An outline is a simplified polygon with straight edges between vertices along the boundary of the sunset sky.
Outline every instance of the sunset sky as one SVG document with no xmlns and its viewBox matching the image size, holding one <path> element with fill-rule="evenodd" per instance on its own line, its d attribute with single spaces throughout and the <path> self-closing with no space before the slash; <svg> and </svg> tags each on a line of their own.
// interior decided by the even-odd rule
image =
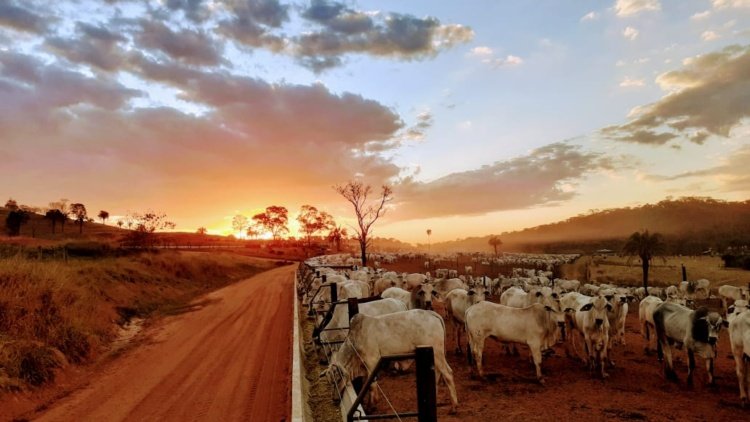
<svg viewBox="0 0 750 422">
<path fill-rule="evenodd" d="M 312 204 L 344 219 L 352 213 L 331 186 L 355 178 L 394 185 L 395 201 L 374 234 L 414 242 L 426 242 L 425 229 L 433 229 L 432 242 L 513 230 L 563 219 L 590 210 L 655 202 L 669 196 L 707 196 L 734 200 L 750 198 L 750 0 L 610 0 L 358 1 L 210 0 L 70 0 L 66 1 L 0 0 L 0 193 L 29 205 L 43 206 L 62 197 L 86 204 L 92 215 L 105 208 L 113 216 L 150 209 L 166 212 L 182 231 L 204 226 L 216 233 L 229 233 L 234 214 L 252 215 L 269 205 L 285 205 L 293 218 L 302 204 Z"/>
</svg>

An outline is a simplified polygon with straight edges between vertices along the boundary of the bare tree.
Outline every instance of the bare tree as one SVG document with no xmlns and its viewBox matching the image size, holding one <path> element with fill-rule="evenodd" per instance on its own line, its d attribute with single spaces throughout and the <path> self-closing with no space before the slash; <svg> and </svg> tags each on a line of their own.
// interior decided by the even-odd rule
<svg viewBox="0 0 750 422">
<path fill-rule="evenodd" d="M 232 223 L 232 227 L 235 233 L 240 233 L 240 234 L 244 233 L 249 224 L 248 218 L 244 215 L 238 214 L 233 217 Z"/>
<path fill-rule="evenodd" d="M 339 252 L 341 251 L 341 244 L 348 234 L 346 228 L 340 226 L 335 225 L 331 227 L 327 236 L 327 240 L 332 243 L 336 246 L 336 251 Z"/>
<path fill-rule="evenodd" d="M 385 184 L 381 188 L 380 197 L 376 200 L 369 202 L 368 198 L 372 192 L 371 186 L 365 184 L 361 181 L 350 181 L 344 185 L 333 186 L 335 190 L 348 201 L 353 205 L 357 222 L 357 227 L 354 227 L 360 247 L 362 264 L 367 266 L 367 257 L 366 253 L 371 239 L 370 237 L 372 226 L 386 211 L 385 205 L 393 199 L 393 192 L 391 187 Z"/>
</svg>

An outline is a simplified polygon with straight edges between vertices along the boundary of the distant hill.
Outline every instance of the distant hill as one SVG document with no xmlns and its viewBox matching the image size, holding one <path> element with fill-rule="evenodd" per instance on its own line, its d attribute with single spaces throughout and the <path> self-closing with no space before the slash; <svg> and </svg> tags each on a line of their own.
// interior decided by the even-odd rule
<svg viewBox="0 0 750 422">
<path fill-rule="evenodd" d="M 115 226 L 102 224 L 97 222 L 85 222 L 83 226 L 83 233 L 80 235 L 78 224 L 72 220 L 67 220 L 64 227 L 64 232 L 62 232 L 60 224 L 57 224 L 54 235 L 52 229 L 51 222 L 42 215 L 31 212 L 29 221 L 25 224 L 21 226 L 21 236 L 26 237 L 49 240 L 56 240 L 79 239 L 84 238 L 105 241 L 109 241 L 116 240 L 128 231 Z M 5 234 L 5 223 L 9 210 L 0 206 L 0 236 Z"/>
<path fill-rule="evenodd" d="M 670 254 L 699 254 L 710 249 L 721 252 L 732 246 L 750 245 L 750 201 L 734 202 L 698 197 L 686 197 L 635 207 L 596 210 L 558 222 L 512 232 L 504 232 L 500 236 L 503 243 L 501 251 L 531 252 L 588 253 L 604 248 L 620 251 L 627 237 L 635 231 L 647 230 L 664 234 Z M 431 250 L 435 252 L 491 252 L 488 235 L 432 244 Z"/>
</svg>

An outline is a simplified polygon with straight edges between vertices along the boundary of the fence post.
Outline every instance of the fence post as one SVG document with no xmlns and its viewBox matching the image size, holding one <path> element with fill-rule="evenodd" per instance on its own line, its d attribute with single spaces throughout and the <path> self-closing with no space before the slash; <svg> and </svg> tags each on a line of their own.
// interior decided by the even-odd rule
<svg viewBox="0 0 750 422">
<path fill-rule="evenodd" d="M 337 283 L 335 282 L 330 284 L 330 289 L 331 289 L 330 293 L 331 301 L 331 307 L 335 307 L 335 302 L 339 301 L 338 300 L 337 291 Z M 325 283 L 325 274 L 323 277 Z"/>
<path fill-rule="evenodd" d="M 682 264 L 682 281 L 687 281 L 687 277 L 686 268 L 684 264 Z"/>
<path fill-rule="evenodd" d="M 353 317 L 359 313 L 358 300 L 357 298 L 349 298 L 348 301 L 348 311 L 349 319 L 350 321 Z"/>
<path fill-rule="evenodd" d="M 434 353 L 432 347 L 422 346 L 418 346 L 415 350 L 416 362 L 418 414 L 418 422 L 437 422 L 436 396 L 436 389 L 434 359 Z"/>
</svg>

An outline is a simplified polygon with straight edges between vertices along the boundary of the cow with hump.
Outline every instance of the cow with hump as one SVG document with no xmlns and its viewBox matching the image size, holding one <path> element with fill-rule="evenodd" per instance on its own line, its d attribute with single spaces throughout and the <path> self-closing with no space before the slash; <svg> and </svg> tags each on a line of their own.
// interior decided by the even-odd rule
<svg viewBox="0 0 750 422">
<path fill-rule="evenodd" d="M 695 357 L 696 353 L 705 360 L 709 383 L 714 384 L 715 380 L 713 374 L 716 345 L 720 331 L 725 322 L 717 312 L 710 312 L 704 307 L 695 310 L 673 303 L 665 302 L 657 307 L 653 313 L 653 318 L 657 340 L 657 350 L 660 361 L 666 356 L 665 369 L 665 374 L 669 380 L 677 381 L 677 377 L 673 366 L 671 345 L 675 343 L 681 344 L 686 350 L 688 355 L 688 385 L 692 385 L 692 378 L 695 367 Z"/>
<path fill-rule="evenodd" d="M 332 384 L 341 391 L 344 387 L 346 381 L 362 375 L 368 376 L 375 367 L 381 356 L 402 354 L 415 352 L 417 346 L 429 346 L 433 348 L 436 374 L 436 386 L 438 386 L 442 377 L 449 390 L 451 403 L 451 414 L 456 412 L 458 403 L 452 370 L 445 359 L 445 328 L 443 319 L 433 311 L 416 309 L 379 316 L 370 316 L 358 314 L 352 318 L 348 337 L 332 358 L 329 367 L 324 373 Z M 333 375 L 337 370 L 343 375 L 340 379 Z"/>
<path fill-rule="evenodd" d="M 575 355 L 580 357 L 576 345 L 578 337 L 583 337 L 585 348 L 585 361 L 592 372 L 598 368 L 603 379 L 608 377 L 605 367 L 609 360 L 609 337 L 610 327 L 608 314 L 614 307 L 602 296 L 591 297 L 573 292 L 565 295 L 562 300 L 562 304 L 566 312 L 574 311 L 569 320 L 572 326 L 571 342 Z"/>
<path fill-rule="evenodd" d="M 485 340 L 489 337 L 493 337 L 502 342 L 526 344 L 529 348 L 536 370 L 536 375 L 539 382 L 543 384 L 544 380 L 541 369 L 542 357 L 542 352 L 547 346 L 556 342 L 561 328 L 565 321 L 564 315 L 554 303 L 550 305 L 536 304 L 523 308 L 516 308 L 483 301 L 468 308 L 465 315 L 467 336 L 471 353 L 476 365 L 476 369 L 480 378 L 484 377 L 482 365 L 482 356 Z"/>
</svg>

